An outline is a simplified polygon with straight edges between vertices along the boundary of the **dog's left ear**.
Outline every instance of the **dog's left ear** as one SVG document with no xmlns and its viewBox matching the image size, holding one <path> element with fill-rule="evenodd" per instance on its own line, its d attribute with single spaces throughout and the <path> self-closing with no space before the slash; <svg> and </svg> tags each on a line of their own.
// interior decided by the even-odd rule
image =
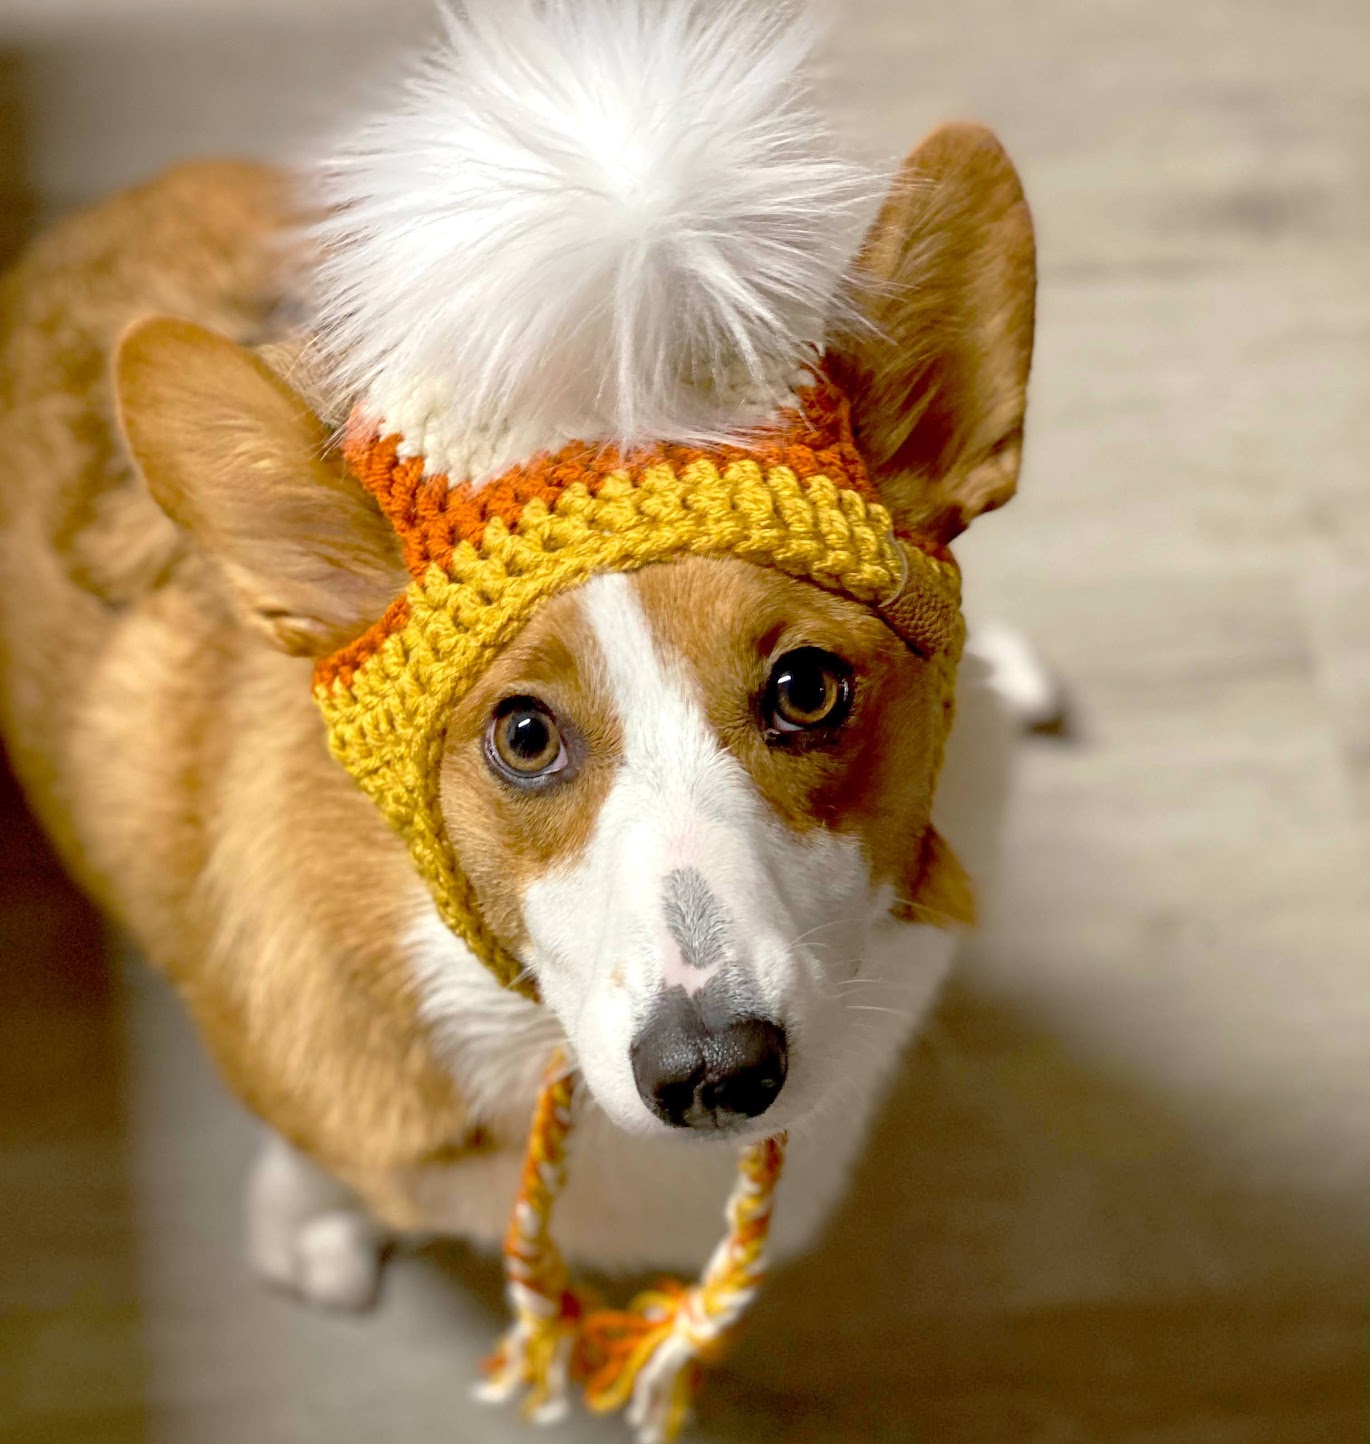
<svg viewBox="0 0 1370 1444">
<path fill-rule="evenodd" d="M 1031 219 L 1015 169 L 994 134 L 979 126 L 955 123 L 936 130 L 904 162 L 857 258 L 851 284 L 856 308 L 867 324 L 852 324 L 828 341 L 829 364 L 852 401 L 854 432 L 882 496 L 900 527 L 944 543 L 959 533 L 979 514 L 1005 504 L 1016 488 L 1034 330 L 1035 250 Z"/>
<path fill-rule="evenodd" d="M 933 826 L 929 825 L 925 831 L 921 848 L 904 882 L 908 896 L 896 905 L 892 912 L 901 920 L 938 927 L 973 926 L 977 919 L 974 890 L 970 878 L 950 847 Z"/>
</svg>

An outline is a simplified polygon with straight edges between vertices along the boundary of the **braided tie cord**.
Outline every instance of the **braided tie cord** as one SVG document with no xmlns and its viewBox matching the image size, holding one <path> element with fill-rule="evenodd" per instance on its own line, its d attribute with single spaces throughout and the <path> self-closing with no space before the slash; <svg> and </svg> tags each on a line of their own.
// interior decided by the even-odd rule
<svg viewBox="0 0 1370 1444">
<path fill-rule="evenodd" d="M 728 1230 L 696 1285 L 667 1280 L 636 1298 L 627 1310 L 590 1309 L 569 1284 L 566 1267 L 550 1234 L 551 1213 L 566 1180 L 566 1157 L 576 1085 L 560 1050 L 550 1060 L 530 1131 L 519 1191 L 504 1243 L 507 1289 L 514 1322 L 485 1366 L 487 1378 L 477 1393 L 486 1401 L 501 1402 L 526 1389 L 523 1410 L 536 1422 L 549 1422 L 564 1415 L 570 1383 L 580 1383 L 588 1408 L 603 1413 L 624 1408 L 641 1444 L 666 1444 L 677 1437 L 689 1413 L 704 1362 L 718 1357 L 765 1278 L 766 1248 L 775 1190 L 783 1164 L 786 1139 L 782 1134 L 749 1146 L 741 1156 L 738 1178 L 726 1207 Z"/>
</svg>

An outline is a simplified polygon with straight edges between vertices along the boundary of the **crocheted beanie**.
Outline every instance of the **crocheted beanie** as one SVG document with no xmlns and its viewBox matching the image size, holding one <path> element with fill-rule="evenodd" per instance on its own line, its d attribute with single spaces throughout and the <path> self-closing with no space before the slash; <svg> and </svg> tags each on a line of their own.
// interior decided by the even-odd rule
<svg viewBox="0 0 1370 1444">
<path fill-rule="evenodd" d="M 359 408 L 350 419 L 344 450 L 347 464 L 395 526 L 412 580 L 379 621 L 354 642 L 317 664 L 314 684 L 333 752 L 404 838 L 445 922 L 504 984 L 537 996 L 525 970 L 490 930 L 445 830 L 438 787 L 450 711 L 546 598 L 602 572 L 625 572 L 690 556 L 735 558 L 776 569 L 868 606 L 939 672 L 945 742 L 962 636 L 958 566 L 944 546 L 896 531 L 873 489 L 852 434 L 849 402 L 820 367 L 778 423 L 749 446 L 655 446 L 623 454 L 616 447 L 577 442 L 519 465 L 480 487 L 425 473 L 425 460 Z"/>
</svg>

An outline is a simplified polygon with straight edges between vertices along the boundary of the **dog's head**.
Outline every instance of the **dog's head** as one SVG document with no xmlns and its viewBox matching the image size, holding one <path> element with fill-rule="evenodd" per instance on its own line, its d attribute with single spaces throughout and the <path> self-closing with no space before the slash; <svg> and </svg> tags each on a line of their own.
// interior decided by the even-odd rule
<svg viewBox="0 0 1370 1444">
<path fill-rule="evenodd" d="M 428 733 L 441 836 L 502 953 L 515 958 L 562 1024 L 598 1102 L 624 1127 L 734 1133 L 783 1127 L 829 1092 L 851 1018 L 842 989 L 858 972 L 873 929 L 895 914 L 934 926 L 969 919 L 969 885 L 929 820 L 949 709 L 946 663 L 919 653 L 868 603 L 736 556 L 694 556 L 624 570 L 610 567 L 538 601 Z M 992 135 L 959 125 L 935 132 L 904 164 L 848 276 L 843 322 L 825 340 L 824 370 L 850 402 L 852 433 L 896 530 L 937 551 L 981 512 L 1006 502 L 1016 486 L 1032 337 L 1034 269 L 1031 223 L 1014 170 Z M 351 472 L 332 430 L 262 355 L 186 323 L 158 318 L 131 329 L 118 350 L 116 381 L 124 434 L 159 503 L 214 557 L 245 621 L 286 651 L 322 657 L 346 646 L 388 611 L 391 634 L 405 622 L 392 603 L 413 580 L 391 523 Z"/>
</svg>

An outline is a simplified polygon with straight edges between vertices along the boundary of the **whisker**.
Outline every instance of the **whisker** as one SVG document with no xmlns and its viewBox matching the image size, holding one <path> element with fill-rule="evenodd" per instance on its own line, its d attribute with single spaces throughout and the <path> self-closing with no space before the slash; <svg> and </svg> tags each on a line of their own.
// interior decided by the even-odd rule
<svg viewBox="0 0 1370 1444">
<path fill-rule="evenodd" d="M 841 918 L 826 921 L 806 930 L 790 940 L 787 946 L 793 947 L 816 933 L 825 929 L 845 924 L 849 920 Z"/>
</svg>

